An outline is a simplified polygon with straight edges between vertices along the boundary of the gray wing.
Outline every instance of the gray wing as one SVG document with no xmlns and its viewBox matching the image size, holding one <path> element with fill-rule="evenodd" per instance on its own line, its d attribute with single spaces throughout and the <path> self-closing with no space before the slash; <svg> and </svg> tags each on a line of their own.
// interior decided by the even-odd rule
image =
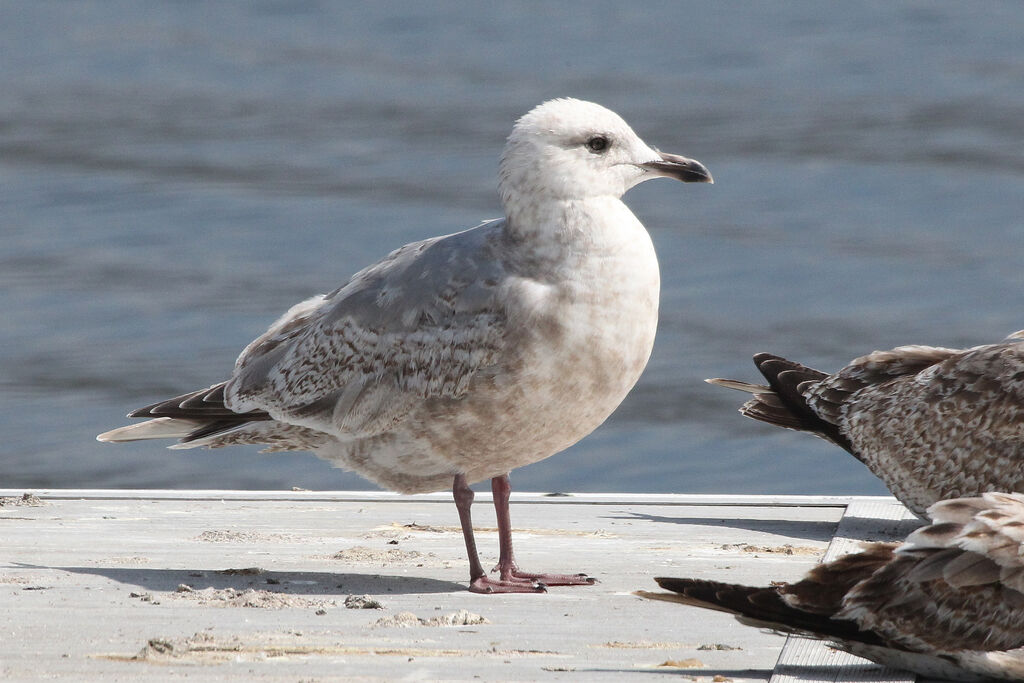
<svg viewBox="0 0 1024 683">
<path fill-rule="evenodd" d="M 340 437 L 360 437 L 380 433 L 401 420 L 423 398 L 459 398 L 465 394 L 474 375 L 497 362 L 504 345 L 505 314 L 496 295 L 505 275 L 499 254 L 503 221 L 493 221 L 463 232 L 406 245 L 357 274 L 338 290 L 297 304 L 242 352 L 224 392 L 227 406 L 238 413 L 262 409 L 280 421 L 324 431 Z"/>
</svg>

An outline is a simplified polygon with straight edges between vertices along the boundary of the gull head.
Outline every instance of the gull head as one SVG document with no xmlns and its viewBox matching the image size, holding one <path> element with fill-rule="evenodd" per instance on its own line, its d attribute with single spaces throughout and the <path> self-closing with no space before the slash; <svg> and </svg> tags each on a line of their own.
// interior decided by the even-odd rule
<svg viewBox="0 0 1024 683">
<path fill-rule="evenodd" d="M 657 177 L 670 177 L 686 182 L 713 182 L 711 174 L 697 161 L 680 156 L 660 152 L 644 143 L 619 115 L 595 103 L 568 98 L 549 100 L 536 107 L 517 121 L 507 141 L 500 163 L 500 190 L 506 210 L 511 210 L 521 201 L 565 201 L 607 196 L 618 198 L 638 183 Z"/>
</svg>

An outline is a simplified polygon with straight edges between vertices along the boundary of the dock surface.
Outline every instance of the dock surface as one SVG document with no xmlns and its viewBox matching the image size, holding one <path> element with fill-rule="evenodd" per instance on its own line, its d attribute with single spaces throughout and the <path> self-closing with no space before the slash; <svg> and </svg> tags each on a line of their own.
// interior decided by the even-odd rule
<svg viewBox="0 0 1024 683">
<path fill-rule="evenodd" d="M 0 620 L 0 679 L 7 681 L 385 681 L 402 680 L 631 681 L 914 681 L 912 677 L 836 651 L 813 641 L 785 637 L 742 626 L 728 615 L 635 597 L 633 590 L 658 590 L 654 576 L 688 576 L 751 584 L 797 579 L 822 558 L 855 550 L 857 541 L 900 539 L 919 524 L 899 503 L 888 497 L 644 495 L 638 494 L 512 494 L 512 514 L 517 560 L 528 571 L 586 572 L 600 581 L 592 587 L 554 587 L 542 595 L 473 595 L 466 590 L 468 570 L 455 507 L 449 494 L 405 496 L 373 492 L 305 492 L 68 490 L 0 490 Z M 497 561 L 497 537 L 489 494 L 479 493 L 473 511 L 484 566 Z"/>
</svg>

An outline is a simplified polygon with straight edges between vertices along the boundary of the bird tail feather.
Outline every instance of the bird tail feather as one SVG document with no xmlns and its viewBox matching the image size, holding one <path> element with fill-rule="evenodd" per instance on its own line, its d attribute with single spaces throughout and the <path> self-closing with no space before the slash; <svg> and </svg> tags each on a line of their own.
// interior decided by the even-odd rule
<svg viewBox="0 0 1024 683">
<path fill-rule="evenodd" d="M 178 439 L 185 438 L 203 424 L 198 421 L 164 417 L 122 427 L 102 433 L 95 438 L 99 441 L 104 442 L 117 443 L 157 439 Z"/>
</svg>

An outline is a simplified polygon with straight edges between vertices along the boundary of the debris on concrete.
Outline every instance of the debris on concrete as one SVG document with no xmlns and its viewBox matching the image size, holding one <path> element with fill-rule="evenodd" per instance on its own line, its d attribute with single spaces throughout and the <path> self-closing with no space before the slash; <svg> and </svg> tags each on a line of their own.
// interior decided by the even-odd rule
<svg viewBox="0 0 1024 683">
<path fill-rule="evenodd" d="M 0 497 L 0 507 L 39 507 L 44 506 L 47 504 L 34 494 L 26 492 L 19 497 Z"/>
<path fill-rule="evenodd" d="M 383 609 L 382 603 L 368 595 L 350 595 L 345 598 L 344 604 L 347 609 Z"/>
<path fill-rule="evenodd" d="M 416 626 L 438 627 L 443 626 L 458 626 L 487 624 L 491 622 L 483 616 L 463 610 L 428 619 L 419 618 L 411 612 L 400 612 L 388 617 L 383 617 L 374 623 L 374 627 L 393 627 L 404 628 Z"/>
</svg>

